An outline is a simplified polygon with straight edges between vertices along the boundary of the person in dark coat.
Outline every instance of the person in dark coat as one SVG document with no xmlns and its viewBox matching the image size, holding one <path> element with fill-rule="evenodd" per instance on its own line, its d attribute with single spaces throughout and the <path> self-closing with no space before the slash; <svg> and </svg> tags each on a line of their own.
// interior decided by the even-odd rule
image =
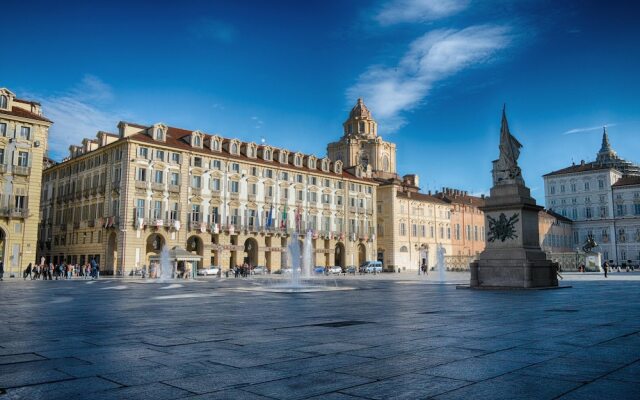
<svg viewBox="0 0 640 400">
<path fill-rule="evenodd" d="M 0 261 L 0 281 L 3 281 L 4 269 L 4 265 L 2 261 Z"/>
<path fill-rule="evenodd" d="M 605 278 L 607 278 L 608 270 L 609 266 L 607 261 L 605 261 L 603 265 L 604 275 Z"/>
<path fill-rule="evenodd" d="M 25 281 L 28 275 L 31 279 L 32 277 L 32 263 L 29 263 L 25 271 L 24 270 L 24 275 L 23 277 Z"/>
</svg>

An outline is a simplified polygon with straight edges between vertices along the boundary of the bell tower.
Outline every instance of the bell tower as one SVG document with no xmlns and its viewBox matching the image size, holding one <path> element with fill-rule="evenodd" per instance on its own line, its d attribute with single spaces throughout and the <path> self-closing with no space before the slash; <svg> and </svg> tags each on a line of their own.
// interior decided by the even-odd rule
<svg viewBox="0 0 640 400">
<path fill-rule="evenodd" d="M 396 148 L 395 144 L 383 141 L 377 132 L 378 126 L 371 113 L 365 104 L 362 98 L 358 98 L 356 105 L 351 110 L 347 119 L 343 124 L 343 134 L 339 141 L 330 143 L 327 148 L 328 157 L 333 160 L 342 160 L 345 169 L 355 168 L 360 166 L 369 171 L 373 177 L 388 178 L 396 176 Z"/>
</svg>

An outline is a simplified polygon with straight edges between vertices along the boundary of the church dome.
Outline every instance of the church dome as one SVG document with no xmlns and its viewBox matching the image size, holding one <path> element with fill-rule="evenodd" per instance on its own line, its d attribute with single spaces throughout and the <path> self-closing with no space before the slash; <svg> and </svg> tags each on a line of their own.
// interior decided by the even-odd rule
<svg viewBox="0 0 640 400">
<path fill-rule="evenodd" d="M 349 116 L 349 119 L 372 119 L 371 113 L 364 103 L 362 98 L 358 98 L 357 103 L 352 109 Z"/>
</svg>

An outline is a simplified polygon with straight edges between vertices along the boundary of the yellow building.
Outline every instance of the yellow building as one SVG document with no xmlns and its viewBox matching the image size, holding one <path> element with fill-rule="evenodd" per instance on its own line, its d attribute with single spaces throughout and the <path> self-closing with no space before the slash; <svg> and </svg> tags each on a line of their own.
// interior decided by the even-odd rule
<svg viewBox="0 0 640 400">
<path fill-rule="evenodd" d="M 85 139 L 81 146 L 71 146 L 69 158 L 44 171 L 43 184 L 42 223 L 40 235 L 43 256 L 54 262 L 64 261 L 81 263 L 96 257 L 103 272 L 121 275 L 149 265 L 165 246 L 193 256 L 196 261 L 189 267 L 221 266 L 223 270 L 245 262 L 275 271 L 286 265 L 285 251 L 294 231 L 311 234 L 315 266 L 352 265 L 375 259 L 376 184 L 365 167 L 344 169 L 342 162 L 266 145 L 258 145 L 202 132 L 169 127 L 160 123 L 149 126 L 120 122 L 118 134 L 99 132 L 94 140 Z"/>
<path fill-rule="evenodd" d="M 44 156 L 47 146 L 48 130 L 52 123 L 42 115 L 41 106 L 37 102 L 18 99 L 13 92 L 5 88 L 0 88 L 0 262 L 3 262 L 5 273 L 9 275 L 16 275 L 27 267 L 28 263 L 35 263 L 40 204 L 41 182 Z"/>
</svg>

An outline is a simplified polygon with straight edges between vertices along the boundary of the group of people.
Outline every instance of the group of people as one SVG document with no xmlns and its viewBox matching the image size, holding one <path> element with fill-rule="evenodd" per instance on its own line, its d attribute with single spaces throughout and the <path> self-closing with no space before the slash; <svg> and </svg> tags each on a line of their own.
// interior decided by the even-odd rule
<svg viewBox="0 0 640 400">
<path fill-rule="evenodd" d="M 244 265 L 236 265 L 232 270 L 235 278 L 241 277 L 245 278 L 249 276 L 251 273 L 251 269 L 252 269 L 250 265 L 246 263 L 242 264 Z"/>
<path fill-rule="evenodd" d="M 64 261 L 55 266 L 53 262 L 48 264 L 42 262 L 33 266 L 31 262 L 23 272 L 23 278 L 25 281 L 28 277 L 32 280 L 36 280 L 40 279 L 45 280 L 69 280 L 75 277 L 82 277 L 85 279 L 98 279 L 100 274 L 100 267 L 93 257 L 90 261 L 84 264 L 68 264 Z"/>
</svg>

